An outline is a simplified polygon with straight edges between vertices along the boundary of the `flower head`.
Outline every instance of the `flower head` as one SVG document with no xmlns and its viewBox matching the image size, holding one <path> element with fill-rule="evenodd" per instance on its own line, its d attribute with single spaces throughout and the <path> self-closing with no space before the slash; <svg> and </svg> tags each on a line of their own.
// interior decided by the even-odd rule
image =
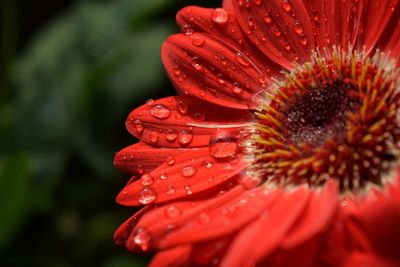
<svg viewBox="0 0 400 267">
<path fill-rule="evenodd" d="M 396 250 L 399 246 L 400 235 L 396 225 L 400 222 L 399 148 L 400 128 L 400 83 L 399 76 L 400 36 L 398 1 L 286 0 L 269 1 L 257 0 L 224 0 L 222 8 L 210 9 L 191 6 L 180 11 L 176 19 L 183 32 L 168 38 L 162 48 L 162 59 L 167 72 L 179 95 L 148 102 L 130 113 L 125 126 L 140 142 L 117 152 L 114 164 L 133 176 L 116 199 L 123 206 L 144 206 L 115 232 L 115 241 L 131 251 L 157 252 L 150 266 L 369 266 L 400 266 L 400 258 Z"/>
</svg>

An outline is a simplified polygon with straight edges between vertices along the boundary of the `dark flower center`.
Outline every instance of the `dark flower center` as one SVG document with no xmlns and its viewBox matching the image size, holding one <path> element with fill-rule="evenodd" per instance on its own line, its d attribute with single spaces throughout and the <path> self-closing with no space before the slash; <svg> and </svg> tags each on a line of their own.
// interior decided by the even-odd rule
<svg viewBox="0 0 400 267">
<path fill-rule="evenodd" d="M 343 141 L 346 130 L 346 116 L 347 112 L 352 111 L 359 106 L 360 99 L 355 97 L 356 94 L 354 86 L 348 85 L 343 85 L 342 82 L 336 82 L 330 86 L 314 88 L 302 94 L 296 96 L 293 105 L 289 106 L 283 113 L 287 119 L 284 136 L 294 144 L 306 143 L 312 147 L 317 147 L 321 145 L 329 138 L 334 138 L 338 141 Z"/>
<path fill-rule="evenodd" d="M 371 183 L 379 185 L 398 158 L 398 146 L 400 138 L 400 130 L 398 114 L 400 103 L 398 71 L 378 54 L 372 59 L 361 53 L 345 53 L 339 50 L 335 50 L 327 59 L 314 54 L 311 61 L 296 68 L 293 72 L 286 74 L 286 82 L 277 82 L 271 88 L 272 93 L 266 92 L 266 101 L 261 103 L 259 111 L 255 112 L 257 120 L 249 139 L 251 146 L 250 152 L 253 170 L 265 180 L 286 184 L 307 182 L 312 185 L 320 185 L 331 179 L 338 180 L 342 190 L 354 190 Z"/>
</svg>

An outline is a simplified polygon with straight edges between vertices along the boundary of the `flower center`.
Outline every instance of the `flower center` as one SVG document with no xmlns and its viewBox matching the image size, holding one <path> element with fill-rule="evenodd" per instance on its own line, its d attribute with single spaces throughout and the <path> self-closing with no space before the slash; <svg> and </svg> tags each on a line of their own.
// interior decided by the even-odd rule
<svg viewBox="0 0 400 267">
<path fill-rule="evenodd" d="M 306 182 L 312 185 L 321 185 L 329 179 L 338 180 L 342 190 L 354 190 L 371 183 L 380 185 L 399 157 L 398 148 L 400 133 L 398 110 L 400 103 L 398 72 L 393 62 L 389 61 L 381 52 L 371 58 L 360 52 L 345 52 L 334 48 L 332 54 L 324 53 L 324 58 L 319 52 L 313 55 L 310 62 L 295 67 L 294 71 L 286 74 L 286 81 L 276 81 L 267 93 L 256 114 L 257 120 L 250 130 L 251 134 L 246 143 L 250 144 L 249 155 L 253 171 L 264 180 L 273 181 L 285 184 Z"/>
</svg>

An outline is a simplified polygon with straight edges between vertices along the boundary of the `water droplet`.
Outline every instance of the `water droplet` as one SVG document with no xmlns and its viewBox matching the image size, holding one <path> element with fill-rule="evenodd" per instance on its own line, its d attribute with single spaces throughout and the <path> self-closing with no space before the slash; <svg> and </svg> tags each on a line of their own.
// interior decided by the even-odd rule
<svg viewBox="0 0 400 267">
<path fill-rule="evenodd" d="M 261 178 L 254 173 L 250 171 L 246 171 L 239 179 L 239 183 L 242 184 L 245 189 L 252 189 L 256 187 L 261 184 L 262 180 Z"/>
<path fill-rule="evenodd" d="M 152 106 L 154 103 L 155 102 L 154 99 L 148 99 L 146 102 L 147 105 Z"/>
<path fill-rule="evenodd" d="M 166 163 L 170 166 L 171 166 L 175 163 L 175 159 L 171 156 L 168 156 L 166 160 Z"/>
<path fill-rule="evenodd" d="M 243 53 L 237 52 L 239 53 L 236 53 L 235 57 L 238 63 L 243 66 L 247 67 L 251 65 L 250 61 L 247 56 L 246 57 Z"/>
<path fill-rule="evenodd" d="M 224 79 L 222 74 L 218 74 L 217 77 L 217 82 L 221 85 L 225 85 L 226 83 Z"/>
<path fill-rule="evenodd" d="M 202 164 L 205 168 L 209 169 L 213 167 L 213 162 L 209 159 L 205 159 L 207 160 L 204 160 L 203 164 Z"/>
<path fill-rule="evenodd" d="M 292 6 L 288 0 L 283 0 L 281 3 L 281 5 L 284 10 L 284 11 L 288 12 L 288 13 L 292 11 Z"/>
<path fill-rule="evenodd" d="M 237 151 L 237 143 L 229 133 L 222 131 L 217 131 L 215 135 L 211 138 L 209 145 L 210 154 L 214 157 L 217 158 L 228 158 L 233 156 L 236 155 Z"/>
<path fill-rule="evenodd" d="M 159 178 L 162 180 L 166 180 L 168 177 L 167 173 L 162 173 Z"/>
<path fill-rule="evenodd" d="M 185 186 L 186 194 L 189 195 L 193 194 L 193 191 L 192 191 L 190 186 L 188 185 Z"/>
<path fill-rule="evenodd" d="M 270 15 L 269 14 L 265 14 L 263 18 L 264 18 L 264 20 L 267 24 L 271 24 L 272 23 L 272 19 Z"/>
<path fill-rule="evenodd" d="M 154 182 L 154 180 L 152 176 L 148 174 L 145 174 L 141 176 L 140 181 L 141 179 L 141 184 L 144 186 L 149 186 L 153 184 Z"/>
<path fill-rule="evenodd" d="M 145 205 L 154 202 L 157 197 L 157 195 L 154 190 L 149 187 L 143 187 L 139 193 L 138 200 L 138 202 L 141 204 Z"/>
<path fill-rule="evenodd" d="M 281 36 L 282 32 L 277 28 L 275 27 L 271 27 L 271 30 L 274 35 L 278 37 Z"/>
<path fill-rule="evenodd" d="M 143 174 L 145 170 L 144 169 L 143 165 L 138 165 L 137 167 L 137 171 L 139 174 Z"/>
<path fill-rule="evenodd" d="M 193 119 L 196 121 L 204 121 L 205 119 L 205 114 L 203 113 L 197 112 L 193 115 Z"/>
<path fill-rule="evenodd" d="M 165 209 L 165 213 L 168 218 L 173 219 L 179 217 L 182 213 L 179 209 L 173 206 L 170 206 Z"/>
<path fill-rule="evenodd" d="M 228 21 L 229 17 L 229 15 L 227 11 L 225 9 L 221 8 L 217 8 L 212 11 L 211 17 L 214 22 L 220 24 L 224 24 Z"/>
<path fill-rule="evenodd" d="M 165 119 L 169 117 L 171 113 L 170 109 L 164 105 L 160 104 L 156 104 L 158 105 L 154 105 L 150 110 L 150 115 L 158 119 Z"/>
<path fill-rule="evenodd" d="M 140 247 L 143 251 L 147 251 L 149 247 L 149 244 L 151 240 L 151 236 L 148 230 L 147 230 L 143 227 L 138 227 L 135 231 L 133 237 L 133 242 Z"/>
<path fill-rule="evenodd" d="M 193 68 L 194 68 L 199 71 L 202 71 L 204 68 L 202 64 L 201 63 L 200 59 L 197 57 L 193 57 L 192 59 L 193 63 L 192 64 Z"/>
<path fill-rule="evenodd" d="M 192 40 L 192 44 L 197 47 L 202 47 L 204 44 L 206 40 L 204 40 L 206 39 L 200 36 L 195 36 Z"/>
<path fill-rule="evenodd" d="M 182 100 L 179 100 L 177 103 L 177 107 L 179 112 L 182 114 L 186 114 L 188 111 L 188 107 L 186 103 Z"/>
<path fill-rule="evenodd" d="M 155 143 L 159 142 L 158 141 L 159 135 L 156 131 L 152 131 L 149 136 L 150 142 Z"/>
<path fill-rule="evenodd" d="M 170 129 L 166 131 L 166 133 L 165 137 L 168 142 L 174 142 L 177 138 L 178 134 L 177 134 L 176 130 L 172 129 Z"/>
<path fill-rule="evenodd" d="M 186 177 L 187 178 L 194 176 L 196 174 L 197 170 L 195 167 L 191 166 L 185 166 L 182 170 L 182 176 Z"/>
<path fill-rule="evenodd" d="M 166 195 L 167 193 L 167 195 L 171 195 L 175 194 L 176 190 L 174 186 L 173 185 L 169 185 L 167 189 Z"/>
<path fill-rule="evenodd" d="M 254 2 L 256 5 L 260 5 L 261 4 L 261 0 L 254 0 Z"/>
<path fill-rule="evenodd" d="M 178 139 L 179 144 L 184 145 L 188 145 L 192 140 L 193 136 L 190 132 L 186 130 L 182 130 L 179 134 Z"/>
<path fill-rule="evenodd" d="M 293 30 L 296 34 L 301 36 L 301 34 L 302 36 L 304 32 L 304 28 L 302 24 L 298 22 L 293 25 Z"/>
<path fill-rule="evenodd" d="M 182 26 L 181 31 L 183 33 L 187 35 L 190 35 L 194 33 L 194 30 L 191 25 L 187 24 L 186 24 Z"/>
<path fill-rule="evenodd" d="M 232 92 L 236 94 L 240 94 L 244 91 L 243 90 L 237 82 L 234 82 L 232 86 Z"/>
<path fill-rule="evenodd" d="M 137 119 L 133 121 L 133 123 L 135 130 L 138 134 L 142 133 L 144 128 L 143 123 L 141 120 Z"/>
</svg>

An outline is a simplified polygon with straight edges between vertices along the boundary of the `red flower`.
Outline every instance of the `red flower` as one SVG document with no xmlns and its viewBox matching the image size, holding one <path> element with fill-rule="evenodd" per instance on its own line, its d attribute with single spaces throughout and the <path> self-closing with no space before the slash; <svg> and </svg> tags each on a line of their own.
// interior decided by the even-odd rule
<svg viewBox="0 0 400 267">
<path fill-rule="evenodd" d="M 400 103 L 398 60 L 400 56 L 399 1 L 333 0 L 224 0 L 223 8 L 211 9 L 188 7 L 178 12 L 177 21 L 183 32 L 168 38 L 162 48 L 162 59 L 167 72 L 179 95 L 149 102 L 130 113 L 125 126 L 140 142 L 118 152 L 114 162 L 117 167 L 134 175 L 118 196 L 117 203 L 128 206 L 145 206 L 115 232 L 115 241 L 133 252 L 144 251 L 157 252 L 149 266 L 400 266 L 400 230 L 400 189 L 398 175 L 400 124 L 398 111 Z"/>
</svg>

